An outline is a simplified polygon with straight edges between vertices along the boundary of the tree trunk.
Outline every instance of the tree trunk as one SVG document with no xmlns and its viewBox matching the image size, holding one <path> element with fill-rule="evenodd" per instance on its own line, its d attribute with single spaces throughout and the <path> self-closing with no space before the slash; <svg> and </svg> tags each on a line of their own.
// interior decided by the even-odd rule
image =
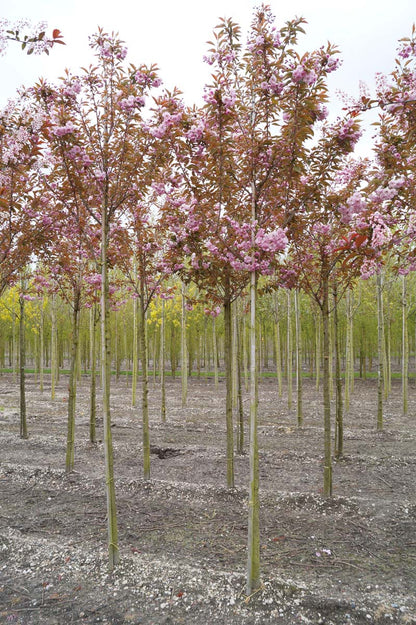
<svg viewBox="0 0 416 625">
<path fill-rule="evenodd" d="M 212 330 L 213 352 L 213 357 L 214 377 L 214 381 L 215 387 L 217 390 L 218 386 L 218 351 L 216 331 L 216 321 L 215 316 L 212 321 Z"/>
<path fill-rule="evenodd" d="M 278 386 L 278 391 L 279 397 L 282 397 L 283 392 L 282 379 L 282 371 L 281 350 L 280 329 L 279 306 L 278 298 L 278 294 L 276 291 L 275 296 L 275 311 L 276 317 L 274 327 L 275 353 L 276 351 L 276 371 Z"/>
<path fill-rule="evenodd" d="M 324 474 L 323 493 L 326 498 L 332 495 L 332 473 L 331 450 L 331 423 L 330 400 L 330 369 L 329 365 L 330 353 L 330 329 L 329 306 L 329 292 L 328 277 L 324 267 L 322 308 L 323 332 L 323 392 L 324 414 Z"/>
<path fill-rule="evenodd" d="M 101 330 L 102 394 L 104 437 L 106 495 L 107 499 L 107 521 L 108 533 L 109 567 L 111 571 L 119 563 L 118 533 L 114 477 L 112 433 L 111 426 L 110 401 L 111 367 L 111 343 L 109 319 L 110 315 L 109 296 L 108 263 L 107 256 L 109 227 L 106 206 L 103 205 L 102 215 L 101 248 L 101 264 L 102 278 L 101 301 Z"/>
<path fill-rule="evenodd" d="M 247 596 L 259 587 L 260 583 L 260 539 L 259 516 L 259 472 L 257 406 L 258 402 L 258 388 L 256 319 L 257 279 L 256 271 L 251 273 L 250 290 L 250 424 L 249 459 L 250 469 L 249 498 L 248 539 Z"/>
<path fill-rule="evenodd" d="M 56 298 L 55 294 L 52 295 L 51 318 L 51 364 L 50 362 L 51 370 L 51 399 L 54 400 L 56 392 L 57 373 L 58 363 L 57 336 L 57 321 Z"/>
<path fill-rule="evenodd" d="M 409 350 L 408 325 L 407 320 L 407 285 L 406 276 L 402 276 L 402 402 L 403 414 L 407 416 L 408 410 L 408 372 Z"/>
<path fill-rule="evenodd" d="M 39 332 L 40 336 L 39 355 L 39 387 L 42 394 L 44 390 L 44 298 L 42 297 L 40 301 L 40 323 Z"/>
<path fill-rule="evenodd" d="M 316 316 L 315 321 L 315 364 L 316 386 L 316 390 L 319 390 L 320 383 L 321 363 L 321 328 L 319 318 L 320 317 Z"/>
<path fill-rule="evenodd" d="M 348 413 L 350 405 L 350 395 L 353 390 L 354 376 L 353 334 L 353 304 L 352 300 L 353 296 L 352 292 L 349 290 L 346 295 L 346 337 L 345 360 L 345 408 Z"/>
<path fill-rule="evenodd" d="M 18 372 L 17 373 L 18 366 L 18 342 L 16 336 L 17 331 L 16 328 L 16 323 L 17 315 L 13 310 L 12 315 L 12 366 L 13 382 L 17 382 Z"/>
<path fill-rule="evenodd" d="M 339 334 L 339 329 L 338 306 L 339 302 L 336 284 L 335 283 L 333 288 L 334 306 L 334 321 L 335 339 L 334 343 L 335 351 L 335 366 L 336 388 L 336 405 L 335 428 L 335 457 L 340 458 L 343 453 L 343 406 L 342 389 L 341 370 L 340 357 Z"/>
<path fill-rule="evenodd" d="M 137 387 L 138 369 L 138 301 L 136 297 L 133 301 L 133 335 L 132 358 L 132 407 L 136 406 Z"/>
<path fill-rule="evenodd" d="M 148 359 L 147 336 L 146 311 L 145 307 L 146 303 L 145 285 L 143 276 L 141 276 L 140 285 L 140 345 L 142 368 L 142 428 L 143 450 L 143 475 L 145 480 L 150 479 L 150 442 L 149 425 L 148 402 Z"/>
<path fill-rule="evenodd" d="M 237 452 L 242 455 L 244 451 L 244 413 L 243 408 L 242 385 L 242 366 L 241 331 L 241 327 L 243 323 L 241 319 L 237 319 L 237 325 L 236 329 L 237 333 L 237 387 L 238 420 L 237 431 Z"/>
<path fill-rule="evenodd" d="M 89 438 L 91 443 L 96 443 L 96 350 L 96 335 L 97 315 L 96 304 L 93 304 L 90 310 L 90 355 L 91 367 L 90 390 L 90 409 L 89 432 Z"/>
<path fill-rule="evenodd" d="M 259 512 L 260 508 L 259 495 L 259 461 L 258 438 L 258 370 L 256 324 L 257 284 L 257 271 L 253 269 L 250 275 L 250 416 L 249 429 L 250 433 L 249 442 L 249 495 L 248 526 L 248 544 L 247 577 L 246 592 L 249 597 L 260 585 L 260 535 Z M 251 203 L 252 245 L 253 253 L 252 260 L 254 265 L 255 255 L 255 226 L 257 222 L 257 215 L 255 181 L 253 176 L 251 183 Z"/>
<path fill-rule="evenodd" d="M 79 339 L 80 296 L 80 288 L 75 288 L 73 296 L 72 323 L 72 336 L 71 349 L 70 368 L 68 388 L 68 418 L 67 435 L 66 464 L 65 469 L 67 474 L 74 470 L 74 452 L 75 430 L 76 391 L 77 385 L 77 366 Z"/>
<path fill-rule="evenodd" d="M 300 307 L 299 304 L 299 293 L 296 289 L 294 293 L 295 315 L 295 325 L 296 347 L 296 373 L 297 395 L 297 424 L 300 428 L 303 424 L 303 415 L 302 392 L 302 355 L 301 332 Z"/>
<path fill-rule="evenodd" d="M 182 393 L 182 407 L 186 406 L 187 400 L 188 375 L 187 364 L 187 343 L 186 320 L 186 288 L 184 283 L 182 283 L 182 290 L 181 299 L 182 303 L 181 314 L 181 371 Z"/>
<path fill-rule="evenodd" d="M 26 411 L 25 378 L 26 345 L 25 336 L 25 301 L 23 295 L 25 287 L 24 281 L 22 278 L 22 292 L 19 299 L 20 312 L 19 323 L 19 343 L 20 363 L 19 362 L 20 373 L 20 438 L 24 439 L 28 439 L 27 420 Z"/>
<path fill-rule="evenodd" d="M 116 372 L 116 382 L 120 381 L 119 380 L 120 372 L 120 357 L 119 342 L 118 319 L 118 315 L 116 310 L 114 313 L 114 330 L 115 334 L 114 339 L 114 356 Z"/>
<path fill-rule="evenodd" d="M 292 336 L 291 313 L 291 292 L 288 288 L 287 293 L 287 363 L 286 361 L 287 369 L 287 382 L 288 392 L 287 398 L 289 411 L 292 407 L 293 401 L 293 393 L 292 386 L 293 388 L 292 369 L 292 353 L 293 345 Z"/>
<path fill-rule="evenodd" d="M 392 322 L 390 312 L 390 306 L 389 299 L 387 299 L 387 326 L 384 333 L 385 337 L 383 344 L 383 356 L 384 378 L 384 399 L 387 400 L 391 391 L 391 379 L 392 375 L 391 366 L 391 326 Z M 382 317 L 385 318 L 384 312 Z M 386 325 L 386 323 L 384 323 L 384 328 Z"/>
<path fill-rule="evenodd" d="M 226 298 L 224 301 L 224 349 L 225 371 L 226 393 L 226 439 L 227 461 L 227 488 L 234 488 L 234 453 L 233 430 L 232 392 L 232 315 L 231 302 L 226 291 Z"/>
<path fill-rule="evenodd" d="M 378 331 L 378 354 L 377 387 L 378 402 L 377 403 L 377 430 L 383 430 L 383 396 L 384 374 L 383 358 L 384 350 L 383 346 L 384 340 L 384 330 L 383 309 L 382 288 L 383 284 L 381 271 L 379 268 L 377 275 L 377 309 Z"/>
<path fill-rule="evenodd" d="M 164 424 L 166 421 L 166 393 L 165 370 L 165 299 L 162 299 L 161 304 L 161 323 L 160 346 L 160 372 L 161 394 L 161 419 Z"/>
</svg>

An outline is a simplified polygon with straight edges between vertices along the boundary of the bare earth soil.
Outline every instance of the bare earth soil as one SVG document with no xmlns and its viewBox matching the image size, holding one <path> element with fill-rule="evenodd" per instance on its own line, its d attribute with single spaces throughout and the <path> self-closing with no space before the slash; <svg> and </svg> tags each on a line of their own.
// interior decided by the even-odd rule
<svg viewBox="0 0 416 625">
<path fill-rule="evenodd" d="M 248 455 L 235 456 L 236 489 L 225 488 L 225 454 L 224 381 L 215 390 L 213 380 L 191 379 L 188 406 L 181 408 L 180 379 L 167 381 L 167 424 L 160 423 L 160 384 L 150 384 L 151 442 L 154 448 L 151 481 L 142 480 L 140 407 L 131 408 L 131 393 L 124 377 L 112 385 L 112 413 L 121 565 L 110 576 L 107 565 L 103 443 L 88 443 L 88 380 L 83 378 L 79 386 L 76 437 L 76 471 L 67 477 L 64 470 L 65 459 L 67 378 L 61 377 L 56 399 L 52 402 L 48 385 L 42 395 L 32 375 L 27 378 L 29 440 L 19 439 L 18 386 L 7 374 L 0 378 L 0 623 L 58 625 L 74 623 L 223 625 L 236 625 L 309 623 L 313 624 L 416 623 L 416 389 L 412 381 L 408 417 L 402 417 L 400 381 L 394 381 L 392 393 L 385 405 L 385 430 L 376 432 L 376 381 L 357 381 L 349 412 L 345 419 L 345 457 L 334 465 L 334 497 L 322 498 L 323 444 L 321 395 L 310 380 L 304 380 L 304 427 L 296 428 L 296 410 L 288 411 L 286 399 L 278 397 L 276 379 L 264 379 L 260 385 L 260 438 L 262 588 L 248 599 L 245 595 L 247 520 Z M 101 418 L 97 429 L 102 437 Z"/>
</svg>

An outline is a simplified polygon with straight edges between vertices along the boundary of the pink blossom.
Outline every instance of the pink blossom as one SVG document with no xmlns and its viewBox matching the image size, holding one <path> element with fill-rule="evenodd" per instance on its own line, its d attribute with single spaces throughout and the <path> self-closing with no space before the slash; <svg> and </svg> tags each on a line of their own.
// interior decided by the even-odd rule
<svg viewBox="0 0 416 625">
<path fill-rule="evenodd" d="M 75 127 L 73 123 L 69 121 L 63 126 L 56 126 L 52 128 L 52 132 L 55 136 L 60 137 L 73 133 L 75 131 Z"/>
<path fill-rule="evenodd" d="M 125 111 L 130 112 L 137 108 L 145 107 L 145 101 L 143 97 L 130 95 L 129 96 L 120 100 L 119 103 L 120 108 Z"/>
<path fill-rule="evenodd" d="M 262 250 L 266 252 L 272 252 L 274 253 L 283 251 L 288 244 L 288 240 L 284 230 L 279 228 L 269 233 L 265 233 L 263 229 L 259 229 L 256 235 L 255 242 L 257 246 Z"/>
<path fill-rule="evenodd" d="M 364 279 L 368 279 L 374 275 L 377 271 L 378 267 L 378 265 L 374 259 L 365 259 L 360 269 L 360 273 L 362 278 Z"/>
<path fill-rule="evenodd" d="M 162 79 L 158 78 L 156 74 L 148 71 L 144 69 L 140 69 L 134 74 L 134 78 L 137 84 L 147 87 L 151 87 L 158 88 L 162 83 Z"/>
<path fill-rule="evenodd" d="M 316 81 L 317 77 L 316 73 L 312 70 L 308 70 L 301 64 L 295 68 L 292 74 L 292 78 L 294 82 L 298 84 L 303 82 L 308 85 L 312 85 Z"/>
<path fill-rule="evenodd" d="M 362 134 L 361 130 L 357 130 L 354 126 L 356 121 L 352 118 L 344 122 L 339 130 L 338 135 L 338 139 L 341 141 L 347 141 L 352 144 L 354 144 L 358 141 Z"/>
<path fill-rule="evenodd" d="M 199 121 L 198 123 L 193 125 L 187 132 L 185 136 L 192 142 L 196 142 L 201 140 L 205 129 L 205 126 L 203 121 Z"/>
</svg>

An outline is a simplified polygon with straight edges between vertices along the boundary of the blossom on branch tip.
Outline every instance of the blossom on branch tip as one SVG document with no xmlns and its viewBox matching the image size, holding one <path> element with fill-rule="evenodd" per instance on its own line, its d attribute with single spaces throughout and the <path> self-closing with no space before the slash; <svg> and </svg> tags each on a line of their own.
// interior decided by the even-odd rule
<svg viewBox="0 0 416 625">
<path fill-rule="evenodd" d="M 304 83 L 308 85 L 312 85 L 316 81 L 317 77 L 316 73 L 312 70 L 308 70 L 301 64 L 299 64 L 292 73 L 292 78 L 294 82 L 298 84 L 300 83 Z"/>
</svg>

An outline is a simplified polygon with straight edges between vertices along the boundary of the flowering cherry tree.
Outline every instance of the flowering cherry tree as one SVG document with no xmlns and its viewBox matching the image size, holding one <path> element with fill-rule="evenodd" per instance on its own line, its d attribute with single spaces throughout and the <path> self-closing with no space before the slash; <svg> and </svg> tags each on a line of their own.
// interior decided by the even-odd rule
<svg viewBox="0 0 416 625">
<path fill-rule="evenodd" d="M 290 200 L 295 194 L 306 154 L 305 143 L 312 135 L 315 122 L 326 117 L 326 75 L 338 67 L 335 48 L 331 46 L 301 55 L 296 50 L 298 36 L 302 31 L 303 19 L 297 19 L 278 29 L 268 6 L 264 5 L 255 10 L 246 48 L 241 47 L 239 27 L 230 20 L 222 20 L 216 31 L 206 60 L 213 68 L 212 83 L 204 90 L 205 108 L 185 120 L 186 129 L 185 138 L 176 156 L 176 174 L 171 182 L 175 219 L 172 229 L 171 249 L 183 251 L 186 260 L 177 260 L 177 270 L 195 281 L 225 305 L 250 281 L 251 337 L 250 486 L 248 594 L 259 585 L 258 464 L 257 421 L 256 320 L 257 279 L 259 274 L 272 274 L 279 263 L 279 255 L 287 244 L 285 228 L 292 219 Z"/>
<path fill-rule="evenodd" d="M 109 560 L 111 569 L 119 561 L 117 531 L 110 406 L 111 354 L 110 350 L 109 253 L 113 230 L 119 223 L 121 216 L 136 199 L 136 193 L 131 183 L 143 169 L 147 158 L 145 125 L 142 110 L 146 103 L 146 97 L 152 88 L 161 85 L 155 67 L 126 67 L 124 62 L 128 50 L 116 35 L 110 35 L 100 30 L 89 40 L 96 57 L 96 64 L 78 75 L 67 73 L 57 87 L 42 82 L 34 88 L 34 94 L 42 104 L 49 117 L 49 127 L 45 137 L 49 144 L 54 158 L 59 159 L 66 174 L 65 184 L 71 193 L 71 202 L 73 210 L 81 212 L 97 225 L 100 231 L 101 313 L 101 330 L 104 428 L 108 525 Z"/>
</svg>

